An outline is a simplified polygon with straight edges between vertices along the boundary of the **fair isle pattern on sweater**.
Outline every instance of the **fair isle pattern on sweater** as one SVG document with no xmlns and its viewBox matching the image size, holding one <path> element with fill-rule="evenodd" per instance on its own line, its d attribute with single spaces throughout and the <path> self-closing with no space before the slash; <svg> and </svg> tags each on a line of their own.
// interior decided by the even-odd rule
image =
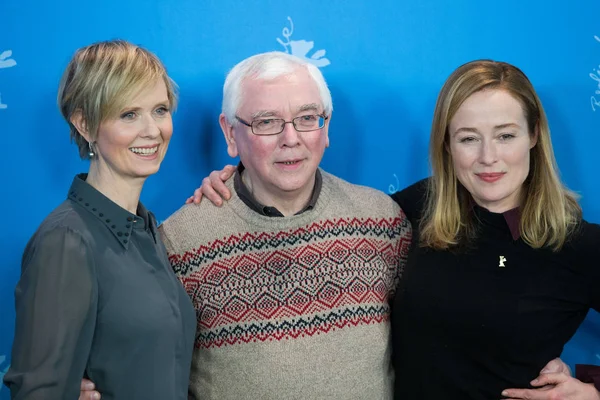
<svg viewBox="0 0 600 400">
<path fill-rule="evenodd" d="M 396 276 L 402 247 L 407 244 L 405 240 L 389 241 L 402 235 L 403 220 L 399 216 L 395 218 L 342 218 L 315 222 L 307 226 L 286 231 L 236 234 L 207 244 L 181 254 L 170 254 L 170 262 L 195 304 L 205 304 L 199 317 L 196 347 L 206 348 L 260 341 L 279 340 L 309 336 L 347 327 L 387 321 L 389 312 L 387 301 L 392 284 L 374 265 L 389 265 L 388 278 Z M 213 299 L 209 303 L 202 299 Z"/>
<path fill-rule="evenodd" d="M 197 330 L 190 377 L 190 396 L 194 399 L 262 399 L 266 400 L 327 399 L 391 399 L 393 376 L 390 360 L 390 297 L 399 281 L 411 240 L 411 225 L 398 206 L 388 195 L 370 188 L 350 184 L 322 171 L 323 184 L 314 208 L 298 215 L 286 217 L 268 217 L 251 210 L 235 193 L 232 178 L 226 183 L 233 197 L 220 208 L 205 200 L 199 205 L 186 205 L 164 222 L 159 229 L 176 273 L 194 303 L 197 316 Z"/>
</svg>

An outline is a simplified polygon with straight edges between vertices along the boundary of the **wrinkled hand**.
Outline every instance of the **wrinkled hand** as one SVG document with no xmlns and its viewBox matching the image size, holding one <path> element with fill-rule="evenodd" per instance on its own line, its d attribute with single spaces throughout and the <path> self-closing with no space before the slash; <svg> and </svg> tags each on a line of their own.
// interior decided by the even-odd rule
<svg viewBox="0 0 600 400">
<path fill-rule="evenodd" d="M 508 389 L 503 391 L 502 394 L 506 399 L 515 400 L 519 399 L 524 400 L 600 400 L 600 394 L 592 384 L 584 383 L 562 372 L 555 372 L 551 373 L 544 373 L 530 383 L 536 389 Z"/>
<path fill-rule="evenodd" d="M 194 195 L 188 198 L 185 204 L 196 203 L 194 204 L 199 204 L 203 196 L 204 196 L 214 204 L 217 206 L 222 206 L 222 199 L 229 200 L 231 194 L 224 182 L 228 180 L 234 173 L 237 167 L 233 165 L 227 165 L 220 171 L 212 171 L 209 176 L 202 180 L 202 185 L 194 191 Z"/>
<path fill-rule="evenodd" d="M 93 382 L 87 379 L 82 379 L 80 390 L 79 400 L 97 400 L 101 399 L 100 393 L 94 390 L 95 386 Z"/>
</svg>

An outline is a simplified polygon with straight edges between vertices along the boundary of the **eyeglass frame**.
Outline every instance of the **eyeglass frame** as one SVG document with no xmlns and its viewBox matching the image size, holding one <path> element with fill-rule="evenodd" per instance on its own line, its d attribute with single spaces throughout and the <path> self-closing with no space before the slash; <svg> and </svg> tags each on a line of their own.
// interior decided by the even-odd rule
<svg viewBox="0 0 600 400">
<path fill-rule="evenodd" d="M 282 118 L 270 118 L 270 119 L 283 121 L 283 125 L 282 123 L 280 132 L 267 134 L 262 134 L 254 132 L 254 129 L 252 123 L 256 121 L 261 121 L 259 120 L 253 120 L 250 124 L 241 118 L 237 115 L 235 115 L 236 120 L 246 126 L 251 128 L 251 132 L 255 135 L 260 136 L 273 136 L 281 134 L 285 129 L 285 125 L 289 123 L 292 124 L 293 128 L 298 132 L 310 132 L 315 131 L 321 129 L 325 126 L 325 121 L 327 121 L 329 117 L 323 114 L 311 114 L 319 117 L 324 119 L 323 126 L 315 129 L 305 130 L 299 130 L 294 122 L 297 118 L 301 118 L 305 116 L 300 116 L 296 117 L 289 121 Z"/>
</svg>

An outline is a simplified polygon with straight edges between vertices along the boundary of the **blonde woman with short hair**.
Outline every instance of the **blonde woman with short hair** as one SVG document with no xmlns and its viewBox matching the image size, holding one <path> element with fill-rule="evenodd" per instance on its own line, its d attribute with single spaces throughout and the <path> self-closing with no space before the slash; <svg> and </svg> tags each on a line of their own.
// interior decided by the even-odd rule
<svg viewBox="0 0 600 400">
<path fill-rule="evenodd" d="M 149 51 L 125 41 L 116 40 L 92 44 L 77 51 L 65 71 L 59 88 L 58 103 L 81 157 L 90 160 L 89 173 L 76 175 L 65 200 L 43 221 L 27 245 L 23 256 L 21 277 L 15 292 L 16 324 L 11 366 L 4 379 L 14 399 L 75 399 L 79 396 L 81 378 L 90 378 L 105 399 L 186 399 L 195 327 L 195 313 L 189 298 L 172 271 L 153 216 L 138 200 L 146 178 L 157 172 L 166 153 L 173 129 L 171 114 L 176 105 L 175 87 L 159 59 Z"/>
</svg>

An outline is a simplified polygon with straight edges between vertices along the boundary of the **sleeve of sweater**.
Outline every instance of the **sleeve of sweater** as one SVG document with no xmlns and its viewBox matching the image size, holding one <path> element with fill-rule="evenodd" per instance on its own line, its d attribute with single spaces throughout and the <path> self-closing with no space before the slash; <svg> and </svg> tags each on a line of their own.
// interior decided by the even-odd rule
<svg viewBox="0 0 600 400">
<path fill-rule="evenodd" d="M 179 253 L 179 248 L 178 243 L 175 237 L 177 232 L 173 232 L 172 221 L 172 217 L 169 218 L 158 226 L 158 232 L 167 252 L 168 259 L 178 279 L 183 283 L 182 276 L 185 270 L 186 270 L 183 255 Z"/>
</svg>

